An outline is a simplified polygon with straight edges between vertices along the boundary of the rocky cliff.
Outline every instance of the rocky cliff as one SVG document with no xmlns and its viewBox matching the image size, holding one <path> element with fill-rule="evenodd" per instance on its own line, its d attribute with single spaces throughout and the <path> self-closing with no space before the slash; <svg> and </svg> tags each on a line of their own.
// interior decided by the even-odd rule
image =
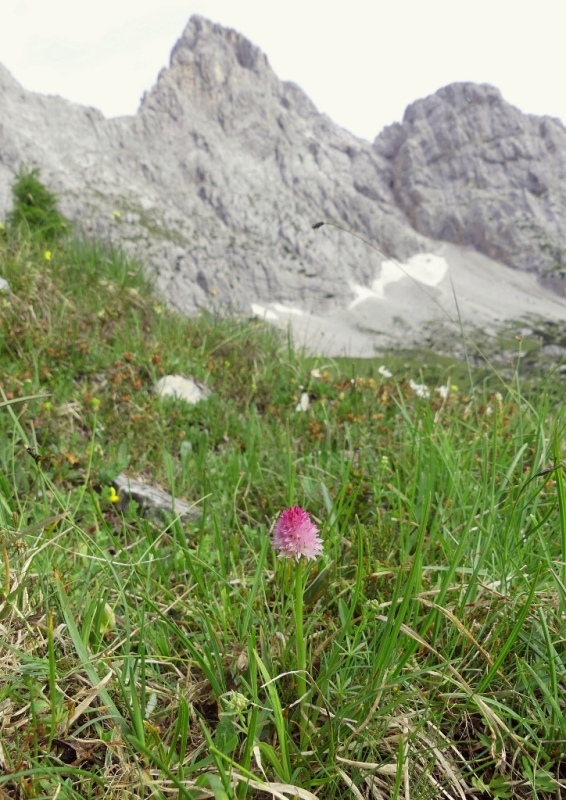
<svg viewBox="0 0 566 800">
<path fill-rule="evenodd" d="M 558 119 L 525 115 L 504 101 L 498 90 L 490 86 L 465 83 L 450 85 L 408 107 L 402 123 L 388 127 L 374 141 L 374 150 L 389 163 L 388 177 L 397 207 L 403 210 L 414 229 L 428 237 L 474 247 L 478 251 L 512 266 L 542 272 L 555 266 L 560 252 L 566 242 L 566 130 Z"/>
<path fill-rule="evenodd" d="M 313 230 L 311 225 L 321 219 L 336 221 L 371 241 L 382 253 L 407 263 L 418 254 L 467 259 L 472 270 L 476 252 L 501 264 L 542 275 L 560 266 L 562 249 L 566 244 L 566 130 L 558 120 L 526 116 L 505 102 L 493 86 L 454 84 L 408 107 L 402 122 L 385 129 L 372 143 L 358 139 L 321 114 L 297 85 L 279 81 L 264 54 L 240 34 L 193 16 L 172 52 L 169 67 L 161 71 L 154 87 L 146 93 L 135 116 L 106 120 L 99 111 L 23 90 L 0 64 L 0 216 L 9 208 L 9 188 L 20 165 L 41 167 L 42 180 L 60 195 L 62 211 L 86 230 L 126 247 L 146 264 L 161 292 L 181 310 L 191 313 L 204 306 L 229 307 L 248 313 L 330 320 L 389 334 L 399 306 L 368 306 L 360 300 L 382 300 L 383 257 L 356 238 L 336 229 Z M 422 316 L 403 305 L 408 324 Z M 346 313 L 364 305 L 363 320 Z M 444 243 L 466 248 L 448 251 Z"/>
</svg>

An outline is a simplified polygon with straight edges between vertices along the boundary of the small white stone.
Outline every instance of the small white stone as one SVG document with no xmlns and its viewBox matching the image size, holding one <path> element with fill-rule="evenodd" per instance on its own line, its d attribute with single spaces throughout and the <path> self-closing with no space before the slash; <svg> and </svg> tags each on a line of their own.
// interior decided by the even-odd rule
<svg viewBox="0 0 566 800">
<path fill-rule="evenodd" d="M 195 404 L 204 399 L 208 398 L 212 392 L 207 387 L 196 381 L 192 378 L 179 375 L 167 375 L 158 380 L 155 386 L 155 393 L 162 397 L 170 397 L 183 400 L 191 404 Z"/>
</svg>

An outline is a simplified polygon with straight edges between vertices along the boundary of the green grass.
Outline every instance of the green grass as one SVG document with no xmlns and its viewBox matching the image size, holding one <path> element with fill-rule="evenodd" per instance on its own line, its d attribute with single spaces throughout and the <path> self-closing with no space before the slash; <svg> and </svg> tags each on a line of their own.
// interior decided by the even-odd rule
<svg viewBox="0 0 566 800">
<path fill-rule="evenodd" d="M 0 795 L 12 798 L 244 798 L 540 798 L 559 798 L 566 787 L 566 494 L 563 475 L 564 419 L 544 384 L 523 393 L 521 381 L 485 383 L 485 376 L 452 361 L 436 361 L 430 372 L 420 356 L 392 355 L 375 363 L 307 358 L 258 321 L 175 316 L 153 294 L 136 265 L 98 245 L 63 239 L 53 245 L 10 229 L 0 237 L 0 272 L 13 291 L 0 297 Z M 298 703 L 292 563 L 275 558 L 268 533 L 280 510 L 299 503 L 318 521 L 326 553 L 305 572 L 306 697 Z M 199 521 L 150 521 L 133 509 L 122 515 L 110 500 L 110 481 L 123 469 L 196 504 Z M 210 399 L 193 407 L 157 398 L 151 388 L 159 377 L 172 371 L 192 375 L 213 389 Z M 418 397 L 408 381 L 422 382 L 416 364 L 424 365 L 431 397 Z M 312 406 L 306 414 L 294 410 L 302 391 L 308 391 Z M 433 381 L 459 385 L 444 399 Z M 395 371 L 391 379 L 378 373 L 382 361 Z"/>
</svg>

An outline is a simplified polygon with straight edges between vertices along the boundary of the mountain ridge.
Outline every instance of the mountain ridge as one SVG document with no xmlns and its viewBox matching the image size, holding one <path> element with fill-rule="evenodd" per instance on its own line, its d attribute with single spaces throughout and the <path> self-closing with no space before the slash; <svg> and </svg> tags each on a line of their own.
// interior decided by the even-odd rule
<svg viewBox="0 0 566 800">
<path fill-rule="evenodd" d="M 553 118 L 526 116 L 503 100 L 499 91 L 486 84 L 452 84 L 408 106 L 402 122 L 389 126 L 368 143 L 336 125 L 294 84 L 278 80 L 265 54 L 241 34 L 197 16 L 190 19 L 153 87 L 144 93 L 135 116 L 106 119 L 98 110 L 25 91 L 4 67 L 0 74 L 0 214 L 9 207 L 9 186 L 19 166 L 40 167 L 44 181 L 60 195 L 62 211 L 91 234 L 113 241 L 144 262 L 159 291 L 178 309 L 189 314 L 205 307 L 264 315 L 278 322 L 349 329 L 351 346 L 362 328 L 373 343 L 419 336 L 424 324 L 438 316 L 437 310 L 406 307 L 399 297 L 387 305 L 375 287 L 388 256 L 403 261 L 427 253 L 441 260 L 448 244 L 452 258 L 465 259 L 469 247 L 497 263 L 533 273 L 533 285 L 546 296 L 539 277 L 561 266 L 561 254 L 566 242 L 566 128 Z M 379 252 L 341 230 L 312 231 L 312 224 L 320 220 L 334 221 L 373 243 Z M 545 277 L 556 293 L 562 293 L 561 277 Z M 396 316 L 405 323 L 394 331 Z"/>
</svg>

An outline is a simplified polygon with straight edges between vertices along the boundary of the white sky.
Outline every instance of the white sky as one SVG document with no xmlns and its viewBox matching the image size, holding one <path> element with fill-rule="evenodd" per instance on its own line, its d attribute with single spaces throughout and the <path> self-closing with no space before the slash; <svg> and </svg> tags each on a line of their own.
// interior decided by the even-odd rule
<svg viewBox="0 0 566 800">
<path fill-rule="evenodd" d="M 107 116 L 135 113 L 143 91 L 152 86 L 160 69 L 169 63 L 169 53 L 193 12 L 242 32 L 265 52 L 279 78 L 300 84 L 320 110 L 342 126 L 369 140 L 385 125 L 401 119 L 406 105 L 453 81 L 466 80 L 491 83 L 499 88 L 507 100 L 528 113 L 547 114 L 566 120 L 566 1 L 558 0 L 352 0 L 200 0 L 0 0 L 0 60 L 26 89 L 55 94 L 101 109 Z"/>
</svg>

